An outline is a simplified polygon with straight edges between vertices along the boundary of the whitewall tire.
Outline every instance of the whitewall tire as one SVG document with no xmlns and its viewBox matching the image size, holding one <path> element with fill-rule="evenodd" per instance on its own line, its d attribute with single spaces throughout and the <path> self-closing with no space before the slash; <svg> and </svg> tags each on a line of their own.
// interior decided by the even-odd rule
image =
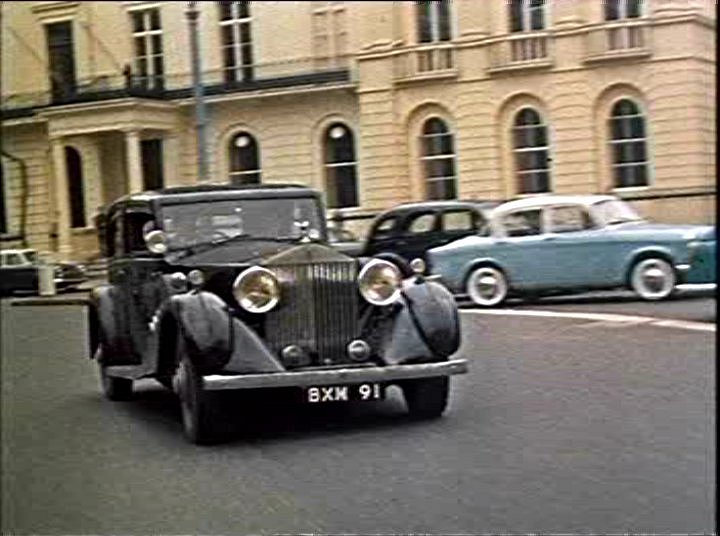
<svg viewBox="0 0 720 536">
<path fill-rule="evenodd" d="M 492 307 L 497 306 L 504 302 L 507 297 L 509 289 L 507 280 L 503 272 L 495 267 L 487 265 L 476 268 L 471 272 L 467 279 L 466 286 L 466 291 L 471 300 L 477 305 L 483 307 Z"/>
<path fill-rule="evenodd" d="M 632 268 L 630 276 L 630 287 L 640 298 L 650 301 L 655 301 L 664 299 L 671 295 L 675 287 L 677 281 L 674 269 L 670 263 L 663 259 L 659 258 L 647 258 L 637 262 Z"/>
</svg>

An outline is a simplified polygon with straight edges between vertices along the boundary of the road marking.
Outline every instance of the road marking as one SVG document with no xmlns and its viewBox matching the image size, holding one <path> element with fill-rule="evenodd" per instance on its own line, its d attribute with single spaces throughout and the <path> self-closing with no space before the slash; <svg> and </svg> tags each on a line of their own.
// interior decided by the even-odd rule
<svg viewBox="0 0 720 536">
<path fill-rule="evenodd" d="M 461 313 L 503 316 L 521 316 L 576 319 L 615 324 L 642 324 L 661 327 L 710 332 L 716 332 L 716 325 L 712 323 L 667 319 L 650 317 L 603 313 L 566 312 L 539 310 L 495 309 L 460 309 Z"/>
</svg>

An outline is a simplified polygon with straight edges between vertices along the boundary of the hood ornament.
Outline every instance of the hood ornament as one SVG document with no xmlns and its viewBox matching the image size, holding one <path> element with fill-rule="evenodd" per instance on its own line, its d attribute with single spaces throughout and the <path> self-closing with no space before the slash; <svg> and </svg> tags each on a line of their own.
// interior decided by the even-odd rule
<svg viewBox="0 0 720 536">
<path fill-rule="evenodd" d="M 312 241 L 310 235 L 309 230 L 310 226 L 310 222 L 306 220 L 296 221 L 293 223 L 298 230 L 300 238 L 300 243 L 308 243 Z"/>
</svg>

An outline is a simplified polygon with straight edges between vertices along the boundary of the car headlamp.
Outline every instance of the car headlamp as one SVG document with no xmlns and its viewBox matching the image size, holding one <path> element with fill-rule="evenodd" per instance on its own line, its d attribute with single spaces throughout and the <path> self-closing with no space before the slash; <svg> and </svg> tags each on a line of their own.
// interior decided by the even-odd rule
<svg viewBox="0 0 720 536">
<path fill-rule="evenodd" d="M 255 266 L 243 271 L 235 280 L 232 287 L 233 295 L 240 306 L 249 312 L 254 313 L 264 313 L 272 309 L 278 304 L 280 297 L 280 285 L 275 275 L 270 271 L 259 266 Z"/>
<path fill-rule="evenodd" d="M 158 254 L 163 254 L 168 251 L 167 238 L 166 234 L 160 230 L 154 230 L 144 235 L 144 239 L 147 247 L 150 252 Z"/>
<path fill-rule="evenodd" d="M 362 269 L 358 277 L 358 282 L 360 293 L 370 304 L 383 306 L 391 304 L 399 298 L 402 281 L 402 277 L 399 268 L 391 262 L 379 259 L 373 259 L 366 264 Z"/>
</svg>

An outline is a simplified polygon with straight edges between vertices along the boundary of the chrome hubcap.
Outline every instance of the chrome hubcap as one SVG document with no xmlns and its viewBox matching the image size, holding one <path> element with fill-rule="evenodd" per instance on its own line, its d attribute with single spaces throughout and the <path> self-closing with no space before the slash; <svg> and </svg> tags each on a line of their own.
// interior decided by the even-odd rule
<svg viewBox="0 0 720 536">
<path fill-rule="evenodd" d="M 662 260 L 656 259 L 647 259 L 640 262 L 635 271 L 633 285 L 634 289 L 641 297 L 649 299 L 657 299 L 665 297 L 671 293 L 675 283 L 672 267 Z"/>
<path fill-rule="evenodd" d="M 476 286 L 480 295 L 487 299 L 493 298 L 497 294 L 498 290 L 498 282 L 497 278 L 493 275 L 484 275 L 478 278 Z"/>
</svg>

